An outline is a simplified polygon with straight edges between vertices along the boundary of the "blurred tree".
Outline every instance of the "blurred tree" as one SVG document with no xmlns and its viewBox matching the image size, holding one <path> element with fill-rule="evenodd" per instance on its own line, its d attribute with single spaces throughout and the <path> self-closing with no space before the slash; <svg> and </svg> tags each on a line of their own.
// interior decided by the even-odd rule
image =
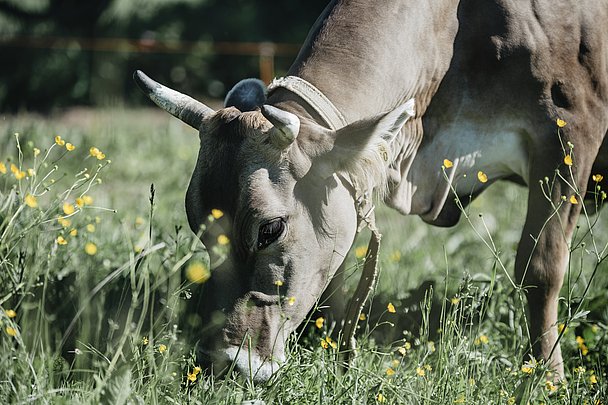
<svg viewBox="0 0 608 405">
<path fill-rule="evenodd" d="M 0 64 L 0 111 L 13 111 L 23 108 L 40 111 L 77 104 L 108 105 L 125 101 L 140 103 L 145 101 L 134 87 L 130 76 L 135 68 L 143 69 L 159 80 L 199 97 L 222 97 L 233 84 L 245 77 L 256 77 L 259 73 L 258 58 L 222 47 L 223 52 L 215 53 L 211 44 L 221 42 L 254 42 L 301 43 L 328 0 L 289 0 L 278 2 L 258 0 L 234 0 L 229 2 L 216 0 L 57 0 L 0 0 L 0 59 L 9 63 Z M 285 72 L 295 55 L 274 58 L 277 75 Z M 136 41 L 137 48 L 126 46 L 116 38 L 126 38 Z M 163 51 L 150 51 L 145 45 L 160 45 L 168 47 Z M 45 39 L 44 44 L 27 43 L 28 38 Z M 59 38 L 79 38 L 68 42 Z M 172 50 L 175 43 L 181 46 L 177 51 Z"/>
</svg>

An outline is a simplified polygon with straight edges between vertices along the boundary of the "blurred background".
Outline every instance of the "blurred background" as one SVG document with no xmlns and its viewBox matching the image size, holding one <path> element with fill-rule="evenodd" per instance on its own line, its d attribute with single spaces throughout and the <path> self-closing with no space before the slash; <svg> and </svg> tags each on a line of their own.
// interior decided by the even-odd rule
<svg viewBox="0 0 608 405">
<path fill-rule="evenodd" d="M 274 76 L 285 74 L 310 28 L 329 0 L 287 0 L 283 1 L 239 0 L 226 1 L 212 0 L 0 0 L 0 113 L 32 111 L 46 113 L 73 106 L 111 107 L 142 104 L 146 101 L 135 87 L 131 78 L 134 69 L 141 69 L 156 79 L 200 99 L 222 98 L 235 83 L 246 77 L 257 77 L 267 82 Z"/>
</svg>

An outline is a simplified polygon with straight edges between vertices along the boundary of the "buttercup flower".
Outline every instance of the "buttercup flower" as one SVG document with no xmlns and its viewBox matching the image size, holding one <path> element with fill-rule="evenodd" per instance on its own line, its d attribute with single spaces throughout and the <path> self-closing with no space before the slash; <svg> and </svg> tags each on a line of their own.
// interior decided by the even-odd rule
<svg viewBox="0 0 608 405">
<path fill-rule="evenodd" d="M 449 168 L 453 167 L 453 163 L 452 161 L 448 159 L 444 159 L 443 161 L 443 165 L 445 168 Z"/>
<path fill-rule="evenodd" d="M 74 213 L 75 212 L 75 208 L 74 205 L 67 202 L 64 202 L 63 207 L 63 211 L 66 215 L 70 215 Z"/>
<path fill-rule="evenodd" d="M 389 302 L 387 305 L 387 311 L 390 313 L 396 313 L 396 310 L 393 304 Z"/>
<path fill-rule="evenodd" d="M 361 245 L 363 246 L 358 246 L 355 250 L 355 256 L 359 259 L 364 258 L 367 252 L 367 246 L 365 246 Z"/>
<path fill-rule="evenodd" d="M 572 166 L 573 164 L 573 160 L 570 154 L 567 154 L 564 158 L 564 163 L 568 166 Z"/>
<path fill-rule="evenodd" d="M 211 214 L 214 219 L 218 219 L 222 217 L 225 214 L 220 210 L 215 208 L 211 210 Z"/>
<path fill-rule="evenodd" d="M 65 144 L 65 140 L 62 139 L 61 136 L 57 135 L 56 137 L 55 135 L 55 143 L 60 146 L 64 146 Z"/>
<path fill-rule="evenodd" d="M 68 143 L 65 144 L 65 146 L 68 152 L 69 151 L 73 151 L 75 148 L 76 147 L 72 144 L 68 142 Z"/>
<path fill-rule="evenodd" d="M 87 242 L 89 243 L 86 243 L 84 249 L 87 254 L 92 256 L 96 254 L 98 249 L 97 250 L 97 246 L 93 243 L 91 242 Z"/>
<path fill-rule="evenodd" d="M 480 171 L 479 170 L 477 174 L 478 180 L 482 183 L 486 183 L 488 181 L 488 177 L 487 176 L 484 172 Z"/>
<path fill-rule="evenodd" d="M 66 239 L 62 236 L 61 235 L 56 238 L 56 242 L 60 245 L 66 245 L 68 243 Z"/>
<path fill-rule="evenodd" d="M 38 207 L 37 199 L 33 195 L 29 194 L 28 193 L 24 199 L 24 202 L 27 206 L 31 208 L 35 208 Z"/>
<path fill-rule="evenodd" d="M 10 318 L 15 318 L 17 316 L 16 311 L 13 310 L 13 309 L 9 309 L 5 311 L 6 316 Z"/>
<path fill-rule="evenodd" d="M 0 162 L 0 172 L 1 174 L 5 174 L 7 173 L 7 169 L 5 164 L 2 162 Z"/>
<path fill-rule="evenodd" d="M 557 126 L 560 128 L 562 128 L 566 126 L 567 125 L 566 121 L 562 120 L 563 119 L 558 118 L 556 121 Z"/>
<path fill-rule="evenodd" d="M 217 240 L 218 244 L 223 245 L 228 245 L 230 241 L 228 237 L 225 235 L 222 234 L 218 236 Z"/>
<path fill-rule="evenodd" d="M 188 266 L 186 270 L 186 276 L 189 281 L 193 283 L 200 284 L 204 283 L 210 278 L 211 274 L 209 270 L 203 263 L 199 261 L 195 261 Z"/>
<path fill-rule="evenodd" d="M 323 327 L 325 319 L 322 317 L 318 317 L 315 322 L 315 326 L 319 329 L 321 329 Z"/>
</svg>

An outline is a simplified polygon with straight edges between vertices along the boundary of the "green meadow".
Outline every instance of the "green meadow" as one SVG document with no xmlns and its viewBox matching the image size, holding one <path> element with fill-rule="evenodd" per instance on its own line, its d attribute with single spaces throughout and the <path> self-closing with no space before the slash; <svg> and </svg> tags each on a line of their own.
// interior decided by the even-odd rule
<svg viewBox="0 0 608 405">
<path fill-rule="evenodd" d="M 606 213 L 582 216 L 571 246 L 570 263 L 561 295 L 559 327 L 567 380 L 555 381 L 547 367 L 530 356 L 523 288 L 513 282 L 513 264 L 525 214 L 527 190 L 501 181 L 468 206 L 456 228 L 435 229 L 415 217 L 404 217 L 378 204 L 378 226 L 383 235 L 379 283 L 359 323 L 357 355 L 347 371 L 335 346 L 340 331 L 313 311 L 306 324 L 289 339 L 287 361 L 268 382 L 259 384 L 230 371 L 223 379 L 207 375 L 196 362 L 195 348 L 202 325 L 196 309 L 203 281 L 209 275 L 206 249 L 188 227 L 183 200 L 198 151 L 197 133 L 162 111 L 119 109 L 75 109 L 49 117 L 33 115 L 1 116 L 0 133 L 0 403 L 57 404 L 237 404 L 258 399 L 262 404 L 608 404 L 608 277 L 606 264 L 608 233 Z M 347 261 L 347 282 L 340 294 L 349 299 L 359 276 L 368 238 L 365 233 L 358 238 Z M 207 247 L 224 253 L 229 245 L 220 237 L 216 246 Z"/>
</svg>

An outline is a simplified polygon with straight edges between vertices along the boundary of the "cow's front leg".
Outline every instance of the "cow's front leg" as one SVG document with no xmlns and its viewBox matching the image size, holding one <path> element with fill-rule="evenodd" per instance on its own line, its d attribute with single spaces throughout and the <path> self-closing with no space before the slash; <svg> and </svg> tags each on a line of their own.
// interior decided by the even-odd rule
<svg viewBox="0 0 608 405">
<path fill-rule="evenodd" d="M 577 221 L 592 161 L 595 156 L 575 155 L 573 165 L 569 166 L 569 159 L 565 159 L 566 152 L 556 145 L 553 149 L 545 147 L 535 156 L 531 156 L 530 167 L 528 208 L 526 221 L 518 248 L 515 267 L 517 281 L 525 288 L 529 310 L 529 328 L 534 357 L 543 360 L 557 373 L 559 378 L 563 378 L 563 362 L 560 348 L 557 342 L 558 333 L 557 328 L 558 300 L 568 261 L 570 239 Z M 561 177 L 555 174 L 558 167 Z M 544 181 L 541 186 L 538 181 Z"/>
</svg>

